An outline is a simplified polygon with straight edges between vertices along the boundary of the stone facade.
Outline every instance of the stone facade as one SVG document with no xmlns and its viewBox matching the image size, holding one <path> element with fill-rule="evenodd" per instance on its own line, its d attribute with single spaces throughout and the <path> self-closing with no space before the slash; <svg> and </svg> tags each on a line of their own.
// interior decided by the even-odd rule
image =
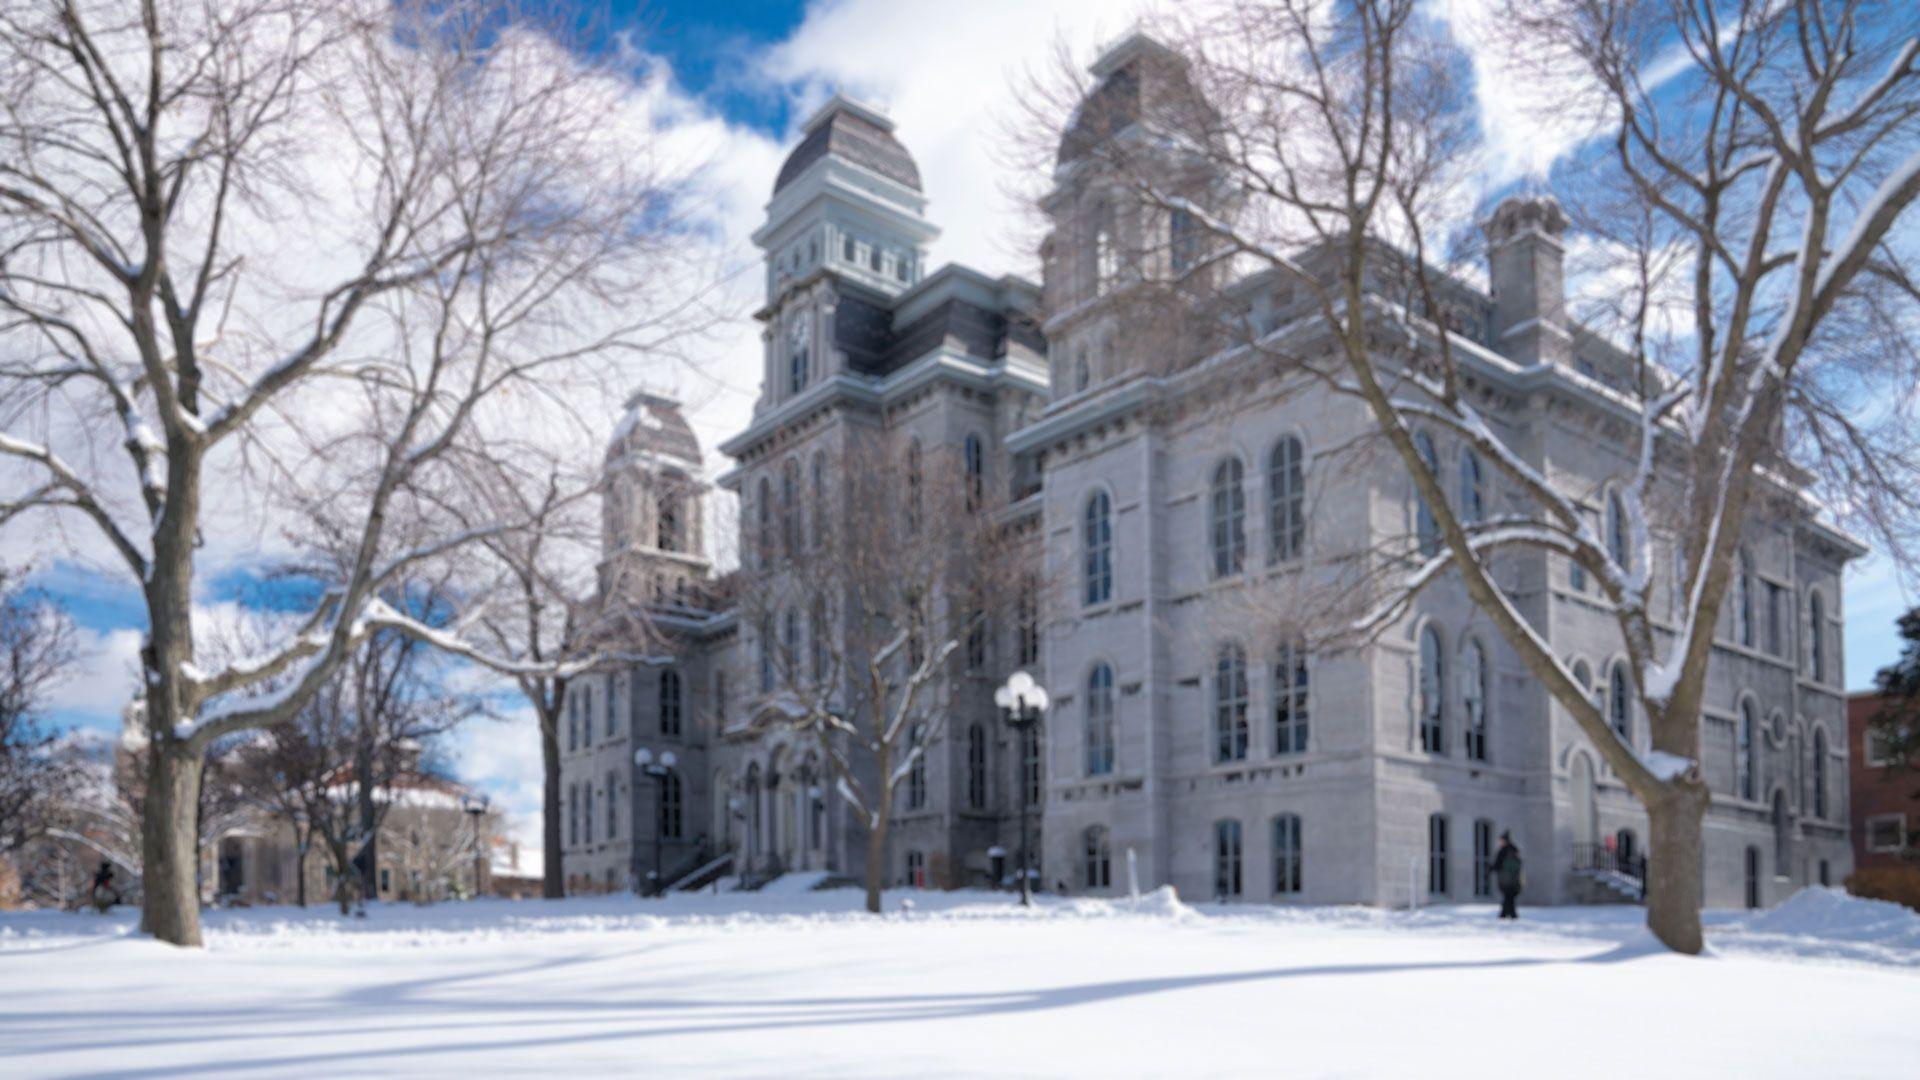
<svg viewBox="0 0 1920 1080">
<path fill-rule="evenodd" d="M 1007 524 L 1031 535 L 1041 614 L 1037 642 L 1000 625 L 989 666 L 956 694 L 945 738 L 930 751 L 927 801 L 896 819 L 886 879 L 947 886 L 1002 880 L 1027 806 L 1045 886 L 1076 892 L 1123 892 L 1131 853 L 1143 888 L 1171 882 L 1187 898 L 1395 905 L 1486 896 L 1481 864 L 1506 829 L 1527 855 L 1529 902 L 1593 900 L 1600 884 L 1574 867 L 1599 851 L 1626 857 L 1645 844 L 1645 813 L 1456 585 L 1430 588 L 1403 621 L 1366 647 L 1316 656 L 1294 648 L 1296 630 L 1361 553 L 1419 530 L 1418 500 L 1397 461 L 1349 449 L 1373 426 L 1362 406 L 1190 334 L 1126 281 L 1117 250 L 1180 269 L 1192 256 L 1177 219 L 1133 211 L 1092 166 L 1087 146 L 1119 129 L 1091 108 L 1062 144 L 1040 286 L 951 267 L 922 277 L 929 225 L 917 176 L 882 115 L 838 98 L 808 124 L 804 161 L 783 171 L 757 240 L 768 257 L 762 394 L 751 427 L 722 446 L 737 465 L 718 481 L 741 497 L 742 551 L 782 504 L 782 482 L 858 430 L 949 448 L 982 437 L 988 477 L 1008 496 Z M 1771 904 L 1806 882 L 1842 880 L 1850 866 L 1839 575 L 1861 546 L 1817 520 L 1791 475 L 1756 505 L 1713 664 L 1700 756 L 1714 794 L 1705 829 L 1708 904 Z M 1446 302 L 1477 405 L 1510 448 L 1603 522 L 1632 444 L 1625 356 L 1569 319 L 1562 280 L 1563 215 L 1550 199 L 1513 198 L 1486 222 L 1492 295 L 1453 281 Z M 822 780 L 807 740 L 750 723 L 765 689 L 755 661 L 765 646 L 724 599 L 669 610 L 689 722 L 675 741 L 687 816 L 667 877 L 726 850 L 749 875 L 802 867 L 859 875 L 863 835 Z M 568 878 L 601 884 L 631 879 L 653 837 L 633 795 L 650 783 L 630 763 L 634 729 L 658 729 L 654 669 L 637 669 L 576 690 L 597 695 L 593 745 L 568 751 L 565 788 L 611 783 L 631 822 L 567 851 Z M 1612 684 L 1622 645 L 1597 589 L 1561 558 L 1535 553 L 1503 560 L 1496 577 L 1550 643 L 1644 747 L 1645 721 Z M 1096 64 L 1094 101 L 1190 101 L 1176 60 L 1137 36 Z M 1286 283 L 1204 267 L 1194 277 L 1276 333 L 1306 310 Z M 1030 756 L 993 713 L 987 692 L 1016 667 L 1035 671 L 1054 703 Z M 1490 470 L 1473 469 L 1473 492 L 1493 512 L 1516 495 Z M 1445 475 L 1469 475 L 1461 447 L 1424 434 Z M 1672 580 L 1674 537 L 1652 537 L 1655 579 Z M 971 771 L 985 759 L 987 798 L 975 801 Z M 1240 546 L 1221 553 L 1224 513 Z"/>
</svg>

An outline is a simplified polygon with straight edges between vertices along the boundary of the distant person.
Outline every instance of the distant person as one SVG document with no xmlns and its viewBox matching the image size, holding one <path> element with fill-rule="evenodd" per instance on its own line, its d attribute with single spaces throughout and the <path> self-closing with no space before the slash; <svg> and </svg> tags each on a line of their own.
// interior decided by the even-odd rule
<svg viewBox="0 0 1920 1080">
<path fill-rule="evenodd" d="M 91 893 L 91 900 L 97 911 L 104 913 L 111 907 L 121 902 L 121 895 L 113 883 L 114 872 L 109 861 L 102 861 L 93 878 Z"/>
<path fill-rule="evenodd" d="M 1499 836 L 1499 847 L 1491 865 L 1502 900 L 1500 919 L 1517 919 L 1516 900 L 1523 887 L 1522 860 L 1519 852 L 1512 840 L 1510 832 L 1504 831 Z"/>
</svg>

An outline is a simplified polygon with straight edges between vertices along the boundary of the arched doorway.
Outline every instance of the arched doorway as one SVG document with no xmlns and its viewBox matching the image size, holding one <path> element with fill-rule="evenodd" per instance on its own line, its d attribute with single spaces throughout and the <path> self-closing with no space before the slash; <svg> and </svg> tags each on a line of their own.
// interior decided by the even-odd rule
<svg viewBox="0 0 1920 1080">
<path fill-rule="evenodd" d="M 1571 807 L 1573 843 L 1590 848 L 1598 843 L 1595 779 L 1591 760 L 1584 754 L 1576 754 L 1573 759 L 1571 771 Z"/>
</svg>

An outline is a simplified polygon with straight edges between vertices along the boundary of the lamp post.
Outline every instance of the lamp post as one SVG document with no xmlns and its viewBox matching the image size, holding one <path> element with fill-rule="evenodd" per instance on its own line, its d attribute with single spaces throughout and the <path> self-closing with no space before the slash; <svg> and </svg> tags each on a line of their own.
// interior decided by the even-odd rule
<svg viewBox="0 0 1920 1080">
<path fill-rule="evenodd" d="M 486 852 L 482 839 L 482 824 L 490 804 L 490 798 L 484 794 L 476 796 L 470 794 L 462 797 L 462 808 L 469 815 L 472 822 L 474 850 L 474 868 L 473 898 L 477 898 L 482 894 Z"/>
<path fill-rule="evenodd" d="M 676 756 L 671 750 L 665 751 L 656 757 L 650 748 L 643 747 L 635 750 L 634 763 L 652 780 L 656 798 L 656 810 L 654 826 L 654 866 L 650 878 L 652 895 L 660 896 L 662 868 L 661 864 L 664 817 L 664 780 L 672 771 L 677 762 Z"/>
<path fill-rule="evenodd" d="M 1038 724 L 1048 706 L 1048 696 L 1026 671 L 1015 671 L 995 693 L 995 700 L 1008 726 L 1015 734 L 1017 743 L 1021 741 L 1026 731 Z M 1024 793 L 1025 775 L 1021 776 L 1022 794 L 1018 808 L 1020 823 L 1020 893 L 1022 906 L 1031 906 L 1027 810 Z M 1021 767 L 1026 768 L 1023 756 Z"/>
</svg>

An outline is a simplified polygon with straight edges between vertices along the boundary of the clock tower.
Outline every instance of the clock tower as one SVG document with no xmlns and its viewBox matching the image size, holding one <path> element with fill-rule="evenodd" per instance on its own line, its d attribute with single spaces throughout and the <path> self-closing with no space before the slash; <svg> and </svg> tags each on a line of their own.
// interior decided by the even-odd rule
<svg viewBox="0 0 1920 1080">
<path fill-rule="evenodd" d="M 915 162 L 893 135 L 893 121 L 873 108 L 837 93 L 804 124 L 804 137 L 780 170 L 764 224 L 752 237 L 766 259 L 766 304 L 757 314 L 763 324 L 764 368 L 756 416 L 806 393 L 811 388 L 844 372 L 869 372 L 887 328 L 886 312 L 892 300 L 918 283 L 925 274 L 926 247 L 939 232 L 924 216 L 926 201 Z"/>
</svg>

